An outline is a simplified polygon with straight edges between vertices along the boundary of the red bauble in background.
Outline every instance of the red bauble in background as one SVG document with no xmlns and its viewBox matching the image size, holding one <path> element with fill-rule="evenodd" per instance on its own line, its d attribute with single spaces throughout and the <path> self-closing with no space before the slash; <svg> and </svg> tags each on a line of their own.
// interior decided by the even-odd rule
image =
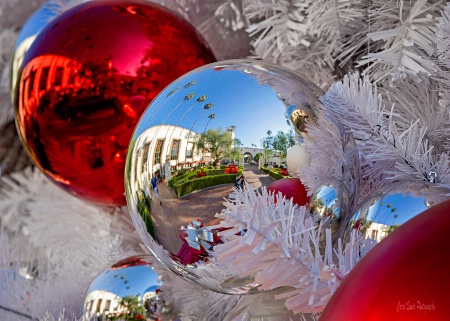
<svg viewBox="0 0 450 321">
<path fill-rule="evenodd" d="M 377 245 L 361 260 L 345 279 L 331 299 L 321 317 L 319 321 L 423 321 L 427 320 L 440 321 L 449 320 L 448 294 L 450 281 L 450 204 L 449 200 L 432 207 L 405 223 Z"/>
<path fill-rule="evenodd" d="M 267 188 L 268 192 L 272 192 L 276 195 L 279 191 L 285 196 L 287 200 L 293 197 L 293 203 L 299 206 L 303 206 L 309 203 L 309 198 L 306 191 L 305 187 L 298 178 L 282 178 L 284 179 L 277 180 L 270 184 Z M 276 197 L 275 200 L 276 203 Z"/>
<path fill-rule="evenodd" d="M 125 205 L 124 188 L 124 171 L 128 145 L 133 130 L 139 118 L 152 99 L 167 85 L 180 76 L 191 70 L 215 60 L 214 55 L 192 26 L 164 8 L 144 1 L 126 1 L 93 1 L 74 7 L 51 22 L 41 32 L 26 55 L 19 77 L 15 97 L 17 127 L 25 147 L 38 167 L 57 184 L 73 194 L 87 200 L 106 205 Z"/>
</svg>

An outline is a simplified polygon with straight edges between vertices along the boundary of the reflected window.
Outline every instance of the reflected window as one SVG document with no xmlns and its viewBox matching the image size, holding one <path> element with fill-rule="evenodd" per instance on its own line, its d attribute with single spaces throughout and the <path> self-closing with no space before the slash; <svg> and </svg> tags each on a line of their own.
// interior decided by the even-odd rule
<svg viewBox="0 0 450 321">
<path fill-rule="evenodd" d="M 146 170 L 145 169 L 145 167 L 148 161 L 149 151 L 149 149 L 151 142 L 147 142 L 144 146 L 142 150 L 143 156 L 142 154 L 143 159 L 142 164 L 142 171 Z"/>
<path fill-rule="evenodd" d="M 53 84 L 54 86 L 58 86 L 62 85 L 62 81 L 64 69 L 63 67 L 57 67 L 56 70 Z"/>
<path fill-rule="evenodd" d="M 74 71 L 73 69 L 69 71 L 68 84 L 74 84 L 75 82 L 75 78 L 76 74 L 75 69 Z"/>
<path fill-rule="evenodd" d="M 172 160 L 176 160 L 178 159 L 179 149 L 180 144 L 181 140 L 173 140 L 172 143 L 170 154 L 170 159 Z"/>
<path fill-rule="evenodd" d="M 86 309 L 86 311 L 92 312 L 91 309 L 92 309 L 93 301 L 94 300 L 92 300 L 88 302 Z"/>
<path fill-rule="evenodd" d="M 102 299 L 100 299 L 97 301 L 96 312 L 100 312 L 101 305 L 102 301 Z"/>
<path fill-rule="evenodd" d="M 373 239 L 377 239 L 377 237 L 378 231 L 376 230 L 372 230 L 371 237 Z"/>
<path fill-rule="evenodd" d="M 45 90 L 47 86 L 47 82 L 49 74 L 50 67 L 44 67 L 42 70 L 42 72 L 39 81 L 39 91 L 41 91 Z"/>
<path fill-rule="evenodd" d="M 158 140 L 156 144 L 155 152 L 154 157 L 154 164 L 156 164 L 160 163 L 161 159 L 161 155 L 162 149 L 164 143 L 164 139 L 160 140 Z"/>
<path fill-rule="evenodd" d="M 30 74 L 29 78 L 28 91 L 28 98 L 30 98 L 34 89 L 34 84 L 36 76 L 36 70 L 33 70 Z"/>
<path fill-rule="evenodd" d="M 188 143 L 188 146 L 186 152 L 186 158 L 192 158 L 193 156 L 193 145 L 192 143 Z"/>
</svg>

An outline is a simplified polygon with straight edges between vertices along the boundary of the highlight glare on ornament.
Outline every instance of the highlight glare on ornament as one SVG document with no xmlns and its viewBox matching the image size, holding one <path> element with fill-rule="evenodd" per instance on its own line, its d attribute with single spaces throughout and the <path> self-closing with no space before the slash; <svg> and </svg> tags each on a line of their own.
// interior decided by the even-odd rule
<svg viewBox="0 0 450 321">
<path fill-rule="evenodd" d="M 129 140 L 139 117 L 150 102 L 163 88 L 178 77 L 193 69 L 215 60 L 214 55 L 193 27 L 175 14 L 160 6 L 146 1 L 132 0 L 114 0 L 110 1 L 90 1 L 71 8 L 53 20 L 41 31 L 28 51 L 19 74 L 15 96 L 16 120 L 18 131 L 25 148 L 36 165 L 56 184 L 72 194 L 85 200 L 108 206 L 126 205 L 123 174 Z"/>
<path fill-rule="evenodd" d="M 127 202 L 135 225 L 145 244 L 171 271 L 188 280 L 218 292 L 233 294 L 245 294 L 254 291 L 257 286 L 252 277 L 240 278 L 229 271 L 225 272 L 214 269 L 209 251 L 214 251 L 214 246 L 223 241 L 216 235 L 219 231 L 209 228 L 219 222 L 215 215 L 224 210 L 223 199 L 232 193 L 236 180 L 242 172 L 254 189 L 268 185 L 256 165 L 248 164 L 242 167 L 244 160 L 251 160 L 258 154 L 267 156 L 264 147 L 256 145 L 273 133 L 274 138 L 279 132 L 285 137 L 294 137 L 291 125 L 285 114 L 289 106 L 317 105 L 322 91 L 309 81 L 287 69 L 260 61 L 248 60 L 232 60 L 215 63 L 196 69 L 173 82 L 152 102 L 141 118 L 131 139 L 125 174 Z M 237 174 L 224 164 L 238 163 Z"/>
<path fill-rule="evenodd" d="M 147 256 L 134 256 L 122 260 L 101 272 L 92 282 L 86 292 L 84 300 L 83 311 L 83 320 L 118 320 L 122 317 L 131 320 L 158 320 L 163 317 L 170 318 L 175 311 L 172 306 L 167 303 L 172 300 L 164 299 L 164 293 L 161 289 L 162 283 L 160 276 L 154 270 L 153 264 L 154 258 Z"/>
</svg>

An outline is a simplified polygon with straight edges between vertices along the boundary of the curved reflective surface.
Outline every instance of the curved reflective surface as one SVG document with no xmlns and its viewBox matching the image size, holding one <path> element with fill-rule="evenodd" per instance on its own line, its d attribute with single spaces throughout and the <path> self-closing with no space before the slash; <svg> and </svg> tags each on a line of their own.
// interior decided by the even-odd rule
<svg viewBox="0 0 450 321">
<path fill-rule="evenodd" d="M 438 187 L 434 184 L 425 182 L 405 182 L 388 187 L 379 193 L 366 199 L 358 208 L 346 228 L 345 236 L 348 240 L 352 231 L 357 231 L 363 240 L 370 239 L 379 242 L 390 234 L 399 226 L 433 206 L 449 198 L 443 195 L 450 193 L 446 189 Z"/>
<path fill-rule="evenodd" d="M 140 116 L 151 100 L 167 85 L 176 78 L 197 67 L 216 60 L 212 53 L 193 28 L 186 22 L 160 6 L 137 0 L 133 1 L 92 1 L 72 8 L 52 21 L 41 31 L 26 55 L 19 76 L 15 100 L 17 127 L 23 142 L 33 161 L 57 184 L 75 195 L 94 202 L 110 205 L 125 205 L 123 175 L 128 144 L 133 130 Z"/>
<path fill-rule="evenodd" d="M 162 317 L 169 319 L 173 318 L 174 310 L 166 302 L 163 291 L 160 288 L 162 284 L 159 275 L 155 272 L 151 262 L 153 259 L 147 256 L 135 256 L 120 261 L 105 270 L 96 277 L 89 287 L 85 296 L 83 309 L 84 313 L 83 317 L 83 321 L 92 320 L 158 320 Z"/>
<path fill-rule="evenodd" d="M 19 69 L 24 59 L 26 53 L 34 41 L 37 35 L 50 21 L 56 17 L 54 10 L 52 10 L 50 2 L 47 2 L 31 15 L 27 21 L 22 27 L 16 42 L 15 48 L 12 61 L 11 70 L 11 75 L 10 82 L 11 92 L 14 94 L 18 76 Z"/>
<path fill-rule="evenodd" d="M 346 224 L 345 219 L 345 215 L 349 198 L 347 193 L 342 184 L 336 182 L 333 184 L 325 185 L 321 187 L 312 195 L 310 205 L 310 210 L 316 226 L 321 226 L 322 230 L 331 229 L 332 242 L 336 241 L 340 237 L 342 237 Z M 324 232 L 322 235 L 325 236 Z"/>
<path fill-rule="evenodd" d="M 294 144 L 294 131 L 286 113 L 287 107 L 294 105 L 314 107 L 323 93 L 318 87 L 292 72 L 260 61 L 242 60 L 233 60 L 208 65 L 200 68 L 178 79 L 170 85 L 153 101 L 140 120 L 130 143 L 126 169 L 126 190 L 128 206 L 135 224 L 143 240 L 153 253 L 173 271 L 187 279 L 219 292 L 240 294 L 250 292 L 253 286 L 251 277 L 237 280 L 231 274 L 224 280 L 205 272 L 210 262 L 209 250 L 214 250 L 214 245 L 221 241 L 216 230 L 208 228 L 219 222 L 215 215 L 224 209 L 223 198 L 228 197 L 234 188 L 245 188 L 245 184 L 250 184 L 255 188 L 269 185 L 273 180 L 259 169 L 258 163 L 277 170 L 284 165 L 287 149 Z M 163 253 L 153 246 L 152 240 L 168 252 Z"/>
</svg>

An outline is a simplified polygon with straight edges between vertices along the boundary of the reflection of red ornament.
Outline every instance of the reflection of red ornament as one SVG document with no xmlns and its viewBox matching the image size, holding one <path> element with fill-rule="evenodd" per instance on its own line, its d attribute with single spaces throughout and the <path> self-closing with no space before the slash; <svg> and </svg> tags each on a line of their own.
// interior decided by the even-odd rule
<svg viewBox="0 0 450 321">
<path fill-rule="evenodd" d="M 91 1 L 72 8 L 52 21 L 41 32 L 26 55 L 17 85 L 15 106 L 17 110 L 16 119 L 20 136 L 31 157 L 41 170 L 56 183 L 76 196 L 95 202 L 108 205 L 125 205 L 123 176 L 128 146 L 132 132 L 140 116 L 153 98 L 167 85 L 180 76 L 193 69 L 215 60 L 212 52 L 189 24 L 164 8 L 145 1 L 133 0 L 111 1 Z"/>
<path fill-rule="evenodd" d="M 201 219 L 197 218 L 186 226 L 182 226 L 179 233 L 179 238 L 184 242 L 177 255 L 183 264 L 190 264 L 207 259 L 207 250 L 209 250 L 215 245 L 221 242 L 220 238 L 216 234 L 224 229 L 218 229 L 210 230 L 203 226 Z"/>
<path fill-rule="evenodd" d="M 412 321 L 427 320 L 440 321 L 449 320 L 448 299 L 448 290 L 450 282 L 450 255 L 450 199 L 433 207 L 403 224 L 377 245 L 360 261 L 343 282 L 331 299 L 320 318 L 321 321 L 376 321 L 381 320 Z"/>
<path fill-rule="evenodd" d="M 298 178 L 284 178 L 279 180 L 275 181 L 268 186 L 267 189 L 270 192 L 274 192 L 276 196 L 277 192 L 281 192 L 286 198 L 288 200 L 293 197 L 293 203 L 302 206 L 306 205 L 309 201 L 309 197 L 307 196 L 307 192 L 304 186 Z"/>
<path fill-rule="evenodd" d="M 111 270 L 120 269 L 128 267 L 135 266 L 149 265 L 149 263 L 143 260 L 139 257 L 129 257 L 118 262 L 111 266 Z"/>
</svg>

